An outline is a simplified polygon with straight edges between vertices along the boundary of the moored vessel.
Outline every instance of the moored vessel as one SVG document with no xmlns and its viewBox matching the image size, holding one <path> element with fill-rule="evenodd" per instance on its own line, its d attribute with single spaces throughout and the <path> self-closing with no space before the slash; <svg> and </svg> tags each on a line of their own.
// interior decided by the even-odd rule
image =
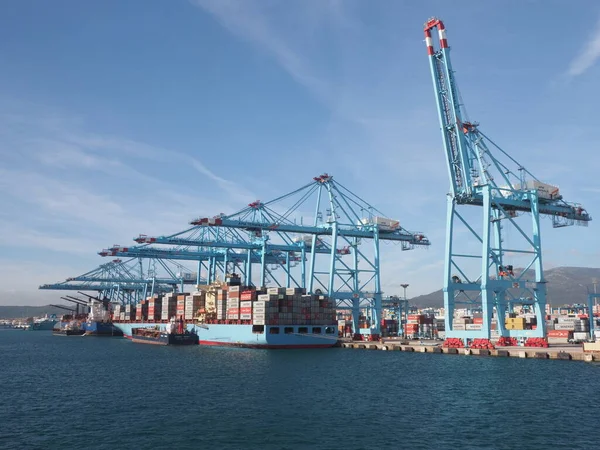
<svg viewBox="0 0 600 450">
<path fill-rule="evenodd" d="M 131 338 L 132 342 L 158 345 L 198 345 L 198 336 L 194 331 L 190 331 L 185 328 L 182 318 L 177 323 L 173 317 L 170 323 L 166 324 L 164 328 L 156 326 L 152 327 L 137 327 L 131 331 Z"/>
<path fill-rule="evenodd" d="M 49 331 L 53 330 L 54 326 L 58 321 L 58 320 L 54 314 L 49 316 L 47 314 L 45 317 L 41 318 L 34 319 L 26 325 L 25 330 L 34 331 Z"/>
<path fill-rule="evenodd" d="M 165 330 L 171 317 L 176 317 L 183 322 L 186 329 L 197 334 L 200 345 L 282 349 L 293 348 L 326 348 L 335 346 L 338 340 L 337 325 L 334 302 L 326 296 L 317 294 L 306 294 L 305 290 L 298 288 L 267 288 L 243 287 L 234 282 L 226 284 L 216 283 L 190 294 L 170 294 L 148 298 L 126 312 L 120 312 L 113 314 L 113 322 L 123 333 L 125 337 L 131 338 L 140 332 L 135 329 L 153 327 L 159 330 Z"/>
</svg>

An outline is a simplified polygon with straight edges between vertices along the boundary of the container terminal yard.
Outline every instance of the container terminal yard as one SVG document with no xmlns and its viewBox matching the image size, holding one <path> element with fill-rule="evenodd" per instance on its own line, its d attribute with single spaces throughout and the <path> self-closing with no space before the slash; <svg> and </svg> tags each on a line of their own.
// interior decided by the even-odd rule
<svg viewBox="0 0 600 450">
<path fill-rule="evenodd" d="M 592 219 L 583 206 L 566 200 L 557 185 L 541 181 L 479 129 L 479 124 L 467 119 L 452 65 L 445 24 L 434 17 L 424 24 L 425 54 L 428 58 L 450 186 L 447 196 L 447 220 L 443 285 L 444 306 L 440 309 L 420 310 L 408 304 L 405 283 L 403 297 L 384 295 L 381 288 L 382 244 L 396 244 L 400 252 L 431 246 L 425 231 L 413 231 L 415 226 L 385 214 L 325 172 L 307 184 L 267 202 L 256 200 L 237 212 L 193 219 L 185 230 L 166 236 L 138 235 L 133 246 L 113 245 L 98 253 L 112 259 L 93 270 L 59 283 L 43 285 L 39 289 L 96 292 L 93 297 L 62 297 L 78 305 L 91 305 L 94 312 L 85 321 L 88 330 L 115 329 L 130 339 L 133 328 L 165 328 L 173 320 L 183 320 L 188 331 L 198 333 L 200 345 L 282 348 L 343 347 L 506 356 L 599 360 L 598 321 L 600 310 L 593 305 L 600 294 L 589 294 L 588 304 L 563 309 L 551 308 L 546 301 L 547 288 L 542 261 L 541 218 L 548 218 L 555 228 L 577 225 L 586 226 Z M 194 262 L 195 272 L 188 269 L 182 261 Z M 69 327 L 73 320 L 62 320 L 59 327 Z M 519 237 L 515 240 L 505 240 L 507 235 Z"/>
</svg>

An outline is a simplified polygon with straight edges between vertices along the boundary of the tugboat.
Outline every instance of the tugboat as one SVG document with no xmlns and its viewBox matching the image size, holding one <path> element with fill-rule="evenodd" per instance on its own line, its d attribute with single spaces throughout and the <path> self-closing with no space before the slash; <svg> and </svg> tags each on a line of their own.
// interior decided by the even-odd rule
<svg viewBox="0 0 600 450">
<path fill-rule="evenodd" d="M 157 328 L 133 328 L 131 338 L 132 342 L 159 345 L 197 345 L 199 341 L 198 335 L 194 332 L 189 331 L 185 328 L 182 317 L 177 321 L 173 317 L 166 327 L 164 331 Z"/>
</svg>

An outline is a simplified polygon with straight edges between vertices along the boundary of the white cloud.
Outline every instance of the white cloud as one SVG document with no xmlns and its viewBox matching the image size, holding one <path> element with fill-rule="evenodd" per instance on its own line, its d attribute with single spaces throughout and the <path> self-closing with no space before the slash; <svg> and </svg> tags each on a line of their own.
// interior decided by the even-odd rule
<svg viewBox="0 0 600 450">
<path fill-rule="evenodd" d="M 585 46 L 573 60 L 570 65 L 568 72 L 569 75 L 573 76 L 577 76 L 582 74 L 595 64 L 600 57 L 600 19 L 592 32 L 588 37 L 588 40 Z"/>
<path fill-rule="evenodd" d="M 214 181 L 223 191 L 228 193 L 231 198 L 237 202 L 241 203 L 241 207 L 244 207 L 248 201 L 252 201 L 255 197 L 251 192 L 240 186 L 236 183 L 230 180 L 225 179 L 217 175 L 195 158 L 188 158 L 191 162 L 193 167 L 199 172 Z"/>
</svg>

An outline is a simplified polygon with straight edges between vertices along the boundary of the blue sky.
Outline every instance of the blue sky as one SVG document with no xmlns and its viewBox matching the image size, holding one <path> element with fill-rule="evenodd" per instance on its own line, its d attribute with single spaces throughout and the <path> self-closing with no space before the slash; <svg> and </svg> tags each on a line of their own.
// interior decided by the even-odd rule
<svg viewBox="0 0 600 450">
<path fill-rule="evenodd" d="M 47 1 L 12 0 L 0 3 L 0 304 L 43 303 L 57 295 L 37 291 L 38 285 L 83 273 L 105 262 L 96 252 L 115 243 L 130 245 L 137 234 L 169 234 L 182 230 L 193 217 L 235 211 L 255 199 L 268 200 L 304 184 L 325 171 L 411 230 L 423 230 L 434 243 L 429 250 L 384 251 L 384 292 L 400 294 L 399 283 L 410 282 L 409 296 L 430 292 L 442 286 L 447 175 L 422 28 L 425 19 L 435 15 L 445 20 L 457 79 L 471 118 L 482 123 L 480 128 L 540 178 L 558 184 L 566 199 L 583 203 L 593 216 L 599 211 L 597 81 L 600 76 L 600 4 L 581 0 L 574 9 L 561 1 L 462 2 L 460 9 L 445 0 L 428 2 L 159 0 Z M 547 219 L 543 227 L 545 267 L 566 265 L 596 267 L 599 254 L 595 225 L 554 230 Z"/>
</svg>

